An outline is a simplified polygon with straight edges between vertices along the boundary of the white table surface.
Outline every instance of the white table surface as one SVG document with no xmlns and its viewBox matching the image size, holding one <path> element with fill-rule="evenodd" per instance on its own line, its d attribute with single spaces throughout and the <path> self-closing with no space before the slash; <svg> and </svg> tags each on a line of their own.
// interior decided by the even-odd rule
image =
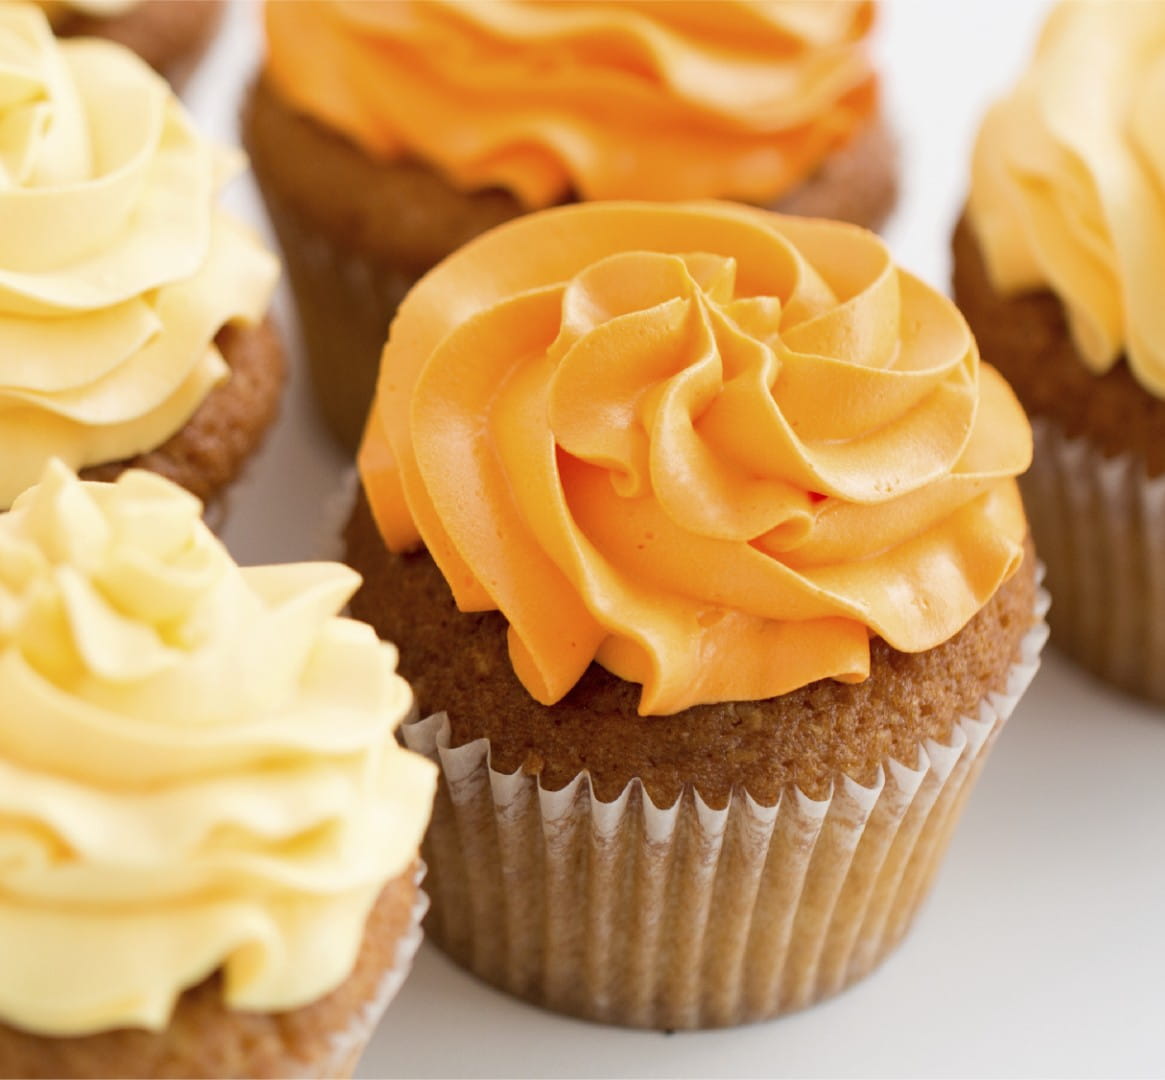
<svg viewBox="0 0 1165 1080">
<path fill-rule="evenodd" d="M 904 943 L 879 971 L 838 998 L 798 1015 L 742 1029 L 668 1036 L 599 1027 L 558 1017 L 509 999 L 456 968 L 427 945 L 363 1061 L 361 1076 L 1136 1076 L 1165 1074 L 1165 782 L 1165 717 L 1100 686 L 1052 653 L 995 750 L 959 828 L 933 893 Z M 900 262 L 942 289 L 947 286 L 949 234 L 964 195 L 971 138 L 985 106 L 1023 66 L 1047 4 L 1022 0 L 888 0 L 877 35 L 889 113 L 902 141 L 902 196 L 886 235 Z M 237 557 L 251 563 L 311 558 L 321 550 L 321 511 L 347 463 L 320 430 L 297 371 L 278 427 L 241 486 L 225 536 Z M 257 63 L 259 34 L 250 0 L 235 0 L 225 32 L 186 97 L 205 129 L 234 141 L 238 100 Z M 234 184 L 226 200 L 246 218 L 263 225 L 261 209 L 247 179 Z M 291 306 L 283 293 L 277 307 L 295 359 L 299 358 Z"/>
</svg>

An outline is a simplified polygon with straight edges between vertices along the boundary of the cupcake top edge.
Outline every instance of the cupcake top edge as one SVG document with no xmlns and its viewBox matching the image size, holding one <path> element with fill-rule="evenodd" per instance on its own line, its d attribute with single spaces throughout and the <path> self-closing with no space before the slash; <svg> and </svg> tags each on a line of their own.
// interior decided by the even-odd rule
<svg viewBox="0 0 1165 1080">
<path fill-rule="evenodd" d="M 641 714 L 670 714 L 696 704 L 769 698 L 826 677 L 858 682 L 868 674 L 871 633 L 903 652 L 924 651 L 954 636 L 1021 564 L 1026 525 L 1014 479 L 1031 461 L 1031 430 L 1009 387 L 980 358 L 965 322 L 950 301 L 894 265 L 883 242 L 863 229 L 723 203 L 675 204 L 583 204 L 530 214 L 473 240 L 422 279 L 402 304 L 384 352 L 377 394 L 360 454 L 360 471 L 375 519 L 390 550 L 427 547 L 464 611 L 498 609 L 509 621 L 510 659 L 531 696 L 549 705 L 566 694 L 593 660 L 642 687 Z"/>
<path fill-rule="evenodd" d="M 0 510 L 37 479 L 49 457 L 56 455 L 76 469 L 126 459 L 156 448 L 181 428 L 229 369 L 215 345 L 216 334 L 229 322 L 258 323 L 265 315 L 278 272 L 277 262 L 252 232 L 229 218 L 215 206 L 217 190 L 237 168 L 237 159 L 201 137 L 166 82 L 126 48 L 97 39 L 56 40 L 41 9 L 29 4 L 0 5 L 0 439 L 6 462 L 0 481 Z"/>
<path fill-rule="evenodd" d="M 290 105 L 347 136 L 375 158 L 412 156 L 434 167 L 461 189 L 505 188 L 531 209 L 575 198 L 732 198 L 770 204 L 810 177 L 822 161 L 871 121 L 877 107 L 877 84 L 869 57 L 868 36 L 875 8 L 866 0 L 828 4 L 720 2 L 715 5 L 628 0 L 618 3 L 534 3 L 510 0 L 469 3 L 312 0 L 265 5 L 268 49 L 265 76 Z"/>
<path fill-rule="evenodd" d="M 1165 397 L 1165 310 L 1159 300 L 1165 273 L 1165 129 L 1159 120 L 1165 107 L 1165 6 L 1154 4 L 1064 3 L 1049 16 L 1027 69 L 1010 92 L 988 111 L 974 146 L 968 213 L 994 288 L 1005 296 L 1048 289 L 1061 299 L 1078 354 L 1091 371 L 1103 375 L 1124 355 L 1136 380 L 1152 395 Z"/>
<path fill-rule="evenodd" d="M 201 520 L 198 500 L 158 475 L 130 469 L 113 484 L 85 483 L 55 459 L 0 523 L 0 847 L 0 1021 L 46 1036 L 71 1036 L 124 1027 L 163 1029 L 181 992 L 221 970 L 224 1000 L 230 1008 L 278 1012 L 317 1000 L 344 980 L 355 965 L 368 913 L 383 887 L 413 862 L 430 811 L 436 772 L 429 762 L 397 745 L 393 732 L 412 706 L 412 692 L 395 670 L 396 653 L 363 624 L 337 616 L 360 579 L 336 563 L 240 569 Z"/>
<path fill-rule="evenodd" d="M 79 14 L 100 18 L 114 18 L 126 14 L 146 0 L 31 0 L 44 11 L 53 25 L 72 14 Z"/>
</svg>

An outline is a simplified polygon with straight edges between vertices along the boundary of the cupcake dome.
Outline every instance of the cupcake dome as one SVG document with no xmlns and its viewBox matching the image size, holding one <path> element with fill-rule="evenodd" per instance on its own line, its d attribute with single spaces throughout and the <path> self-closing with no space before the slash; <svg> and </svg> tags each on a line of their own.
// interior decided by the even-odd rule
<svg viewBox="0 0 1165 1080">
<path fill-rule="evenodd" d="M 362 472 L 376 518 L 394 551 L 425 543 L 465 611 L 498 608 L 508 618 L 515 669 L 532 696 L 547 705 L 561 699 L 593 660 L 644 688 L 641 712 L 660 714 L 707 702 L 771 697 L 828 676 L 858 681 L 868 673 L 870 631 L 904 652 L 923 652 L 954 634 L 1019 566 L 1026 527 L 1014 477 L 1028 465 L 1031 438 L 1019 407 L 997 374 L 979 366 L 974 343 L 952 305 L 893 265 L 877 237 L 850 227 L 800 221 L 729 205 L 674 208 L 609 204 L 561 211 L 496 231 L 439 267 L 409 296 L 384 353 L 380 392 L 361 453 Z"/>
</svg>

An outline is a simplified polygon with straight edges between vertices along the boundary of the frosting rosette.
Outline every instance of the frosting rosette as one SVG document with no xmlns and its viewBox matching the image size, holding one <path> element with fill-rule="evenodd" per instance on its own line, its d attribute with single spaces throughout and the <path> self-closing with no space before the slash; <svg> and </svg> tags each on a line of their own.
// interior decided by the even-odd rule
<svg viewBox="0 0 1165 1080">
<path fill-rule="evenodd" d="M 1102 375 L 1124 355 L 1134 376 L 1149 393 L 1165 396 L 1165 308 L 1160 299 L 1165 280 L 1165 67 L 1165 5 L 1148 3 L 1076 3 L 1060 5 L 1046 23 L 1030 66 L 1013 90 L 987 113 L 975 146 L 969 212 L 993 286 L 1004 295 L 1048 289 L 1063 302 L 1076 348 L 1090 370 Z"/>
<path fill-rule="evenodd" d="M 508 621 L 510 654 L 517 674 L 536 700 L 551 704 L 566 694 L 593 660 L 643 687 L 639 712 L 665 715 L 699 703 L 769 698 L 826 677 L 857 681 L 868 675 L 870 633 L 902 651 L 925 651 L 955 634 L 1022 562 L 1026 524 L 1014 478 L 1031 460 L 1031 429 L 1007 385 L 979 357 L 967 325 L 950 302 L 894 265 L 879 238 L 855 227 L 786 217 L 734 204 L 610 204 L 579 204 L 524 217 L 471 242 L 422 279 L 402 305 L 389 337 L 359 464 L 371 507 L 390 550 L 427 547 L 464 611 L 498 609 Z"/>
<path fill-rule="evenodd" d="M 669 200 L 720 196 L 767 204 L 798 185 L 874 115 L 877 87 L 866 46 L 874 8 L 869 2 L 802 3 L 719 0 L 712 4 L 629 0 L 584 3 L 440 0 L 313 0 L 265 6 L 269 51 L 266 72 L 287 102 L 343 133 L 375 157 L 414 156 L 434 166 L 462 189 L 506 187 L 531 209 L 576 196 L 581 199 L 640 198 Z"/>
<path fill-rule="evenodd" d="M 251 233 L 214 208 L 216 190 L 233 166 L 196 132 L 166 83 L 128 50 L 97 40 L 56 42 L 40 9 L 27 5 L 0 5 L 0 443 L 5 449 L 0 476 L 0 509 L 36 480 L 50 456 L 57 456 L 74 468 L 121 460 L 155 448 L 182 427 L 213 387 L 230 373 L 213 341 L 227 322 L 258 322 L 266 311 L 278 266 Z"/>
<path fill-rule="evenodd" d="M 428 817 L 435 779 L 433 766 L 396 745 L 393 730 L 411 706 L 411 692 L 395 671 L 395 652 L 363 624 L 335 616 L 358 584 L 358 575 L 333 563 L 240 569 L 201 521 L 197 499 L 155 474 L 130 469 L 114 484 L 81 483 L 61 462 L 51 462 L 40 484 L 26 492 L 0 520 L 0 974 L 0 1020 L 40 1033 L 70 1036 L 117 1027 L 164 1028 L 178 993 L 221 969 L 225 1001 L 234 1008 L 277 1012 L 321 997 L 348 976 L 360 948 L 366 916 L 384 884 L 412 863 Z"/>
</svg>

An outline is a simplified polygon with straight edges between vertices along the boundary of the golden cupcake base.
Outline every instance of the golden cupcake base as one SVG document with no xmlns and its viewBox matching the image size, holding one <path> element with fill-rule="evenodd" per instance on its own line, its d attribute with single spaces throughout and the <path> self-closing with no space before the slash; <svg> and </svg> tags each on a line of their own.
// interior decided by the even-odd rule
<svg viewBox="0 0 1165 1080">
<path fill-rule="evenodd" d="M 426 931 L 457 962 L 489 983 L 532 1003 L 592 1021 L 666 1030 L 730 1026 L 778 1017 L 835 994 L 874 969 L 906 933 L 929 887 L 965 800 L 995 739 L 1034 675 L 1046 634 L 1047 595 L 1040 591 L 1032 627 L 1002 692 L 983 699 L 977 715 L 960 719 L 946 744 L 924 741 L 913 766 L 888 759 L 868 787 L 839 776 L 829 796 L 812 800 L 790 785 L 770 807 L 736 791 L 724 809 L 711 809 L 689 785 L 672 807 L 656 807 L 637 779 L 610 803 L 594 797 L 586 772 L 555 792 L 522 771 L 504 775 L 491 768 L 488 739 L 451 748 L 449 719 L 440 713 L 404 725 L 405 744 L 437 762 L 443 774 L 424 850 L 433 905 Z"/>
</svg>

